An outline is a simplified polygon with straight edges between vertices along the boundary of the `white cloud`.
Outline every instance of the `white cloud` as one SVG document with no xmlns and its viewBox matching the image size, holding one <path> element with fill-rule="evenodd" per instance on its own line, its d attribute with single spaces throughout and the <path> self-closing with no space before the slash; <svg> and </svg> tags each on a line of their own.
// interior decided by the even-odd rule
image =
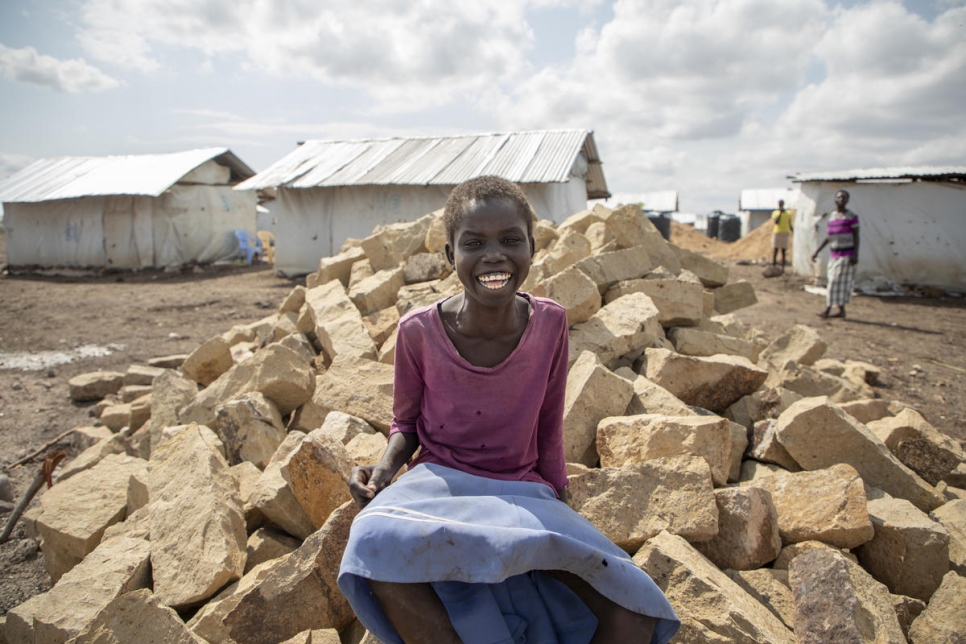
<svg viewBox="0 0 966 644">
<path fill-rule="evenodd" d="M 148 72 L 164 66 L 163 45 L 197 50 L 210 57 L 240 55 L 249 74 L 364 88 L 382 104 L 371 106 L 375 111 L 394 105 L 397 112 L 446 103 L 455 96 L 479 91 L 522 73 L 526 51 L 532 46 L 533 35 L 523 18 L 523 4 L 492 0 L 456 4 L 447 0 L 368 0 L 364 2 L 294 0 L 281 4 L 272 0 L 207 0 L 86 0 L 83 9 L 84 28 L 79 37 L 87 52 L 99 60 Z"/>
<path fill-rule="evenodd" d="M 98 69 L 79 59 L 62 60 L 46 55 L 40 54 L 32 47 L 13 49 L 0 44 L 0 76 L 8 80 L 42 86 L 64 93 L 73 93 L 92 92 L 115 88 L 120 85 L 119 81 L 105 74 Z"/>
<path fill-rule="evenodd" d="M 34 159 L 25 155 L 0 152 L 0 181 L 22 169 L 34 161 Z"/>
<path fill-rule="evenodd" d="M 814 51 L 828 68 L 828 76 L 823 82 L 803 88 L 779 121 L 776 133 L 783 137 L 811 142 L 811 148 L 819 162 L 831 163 L 844 152 L 865 165 L 900 165 L 922 157 L 922 144 L 933 140 L 937 151 L 945 149 L 938 161 L 961 160 L 966 153 L 966 122 L 963 118 L 963 107 L 966 103 L 966 45 L 961 26 L 966 20 L 966 9 L 953 9 L 940 16 L 932 24 L 910 14 L 897 3 L 880 3 L 858 7 L 839 15 Z"/>
<path fill-rule="evenodd" d="M 573 64 L 542 69 L 497 106 L 504 128 L 579 127 L 594 129 L 611 190 L 677 189 L 682 193 L 682 208 L 699 210 L 732 206 L 741 187 L 786 184 L 786 176 L 798 170 L 867 166 L 960 162 L 966 153 L 966 122 L 961 118 L 966 101 L 966 41 L 961 37 L 966 9 L 951 9 L 930 22 L 893 2 L 874 2 L 847 9 L 831 9 L 822 0 L 617 0 L 614 20 L 598 28 L 587 28 L 578 36 Z"/>
</svg>

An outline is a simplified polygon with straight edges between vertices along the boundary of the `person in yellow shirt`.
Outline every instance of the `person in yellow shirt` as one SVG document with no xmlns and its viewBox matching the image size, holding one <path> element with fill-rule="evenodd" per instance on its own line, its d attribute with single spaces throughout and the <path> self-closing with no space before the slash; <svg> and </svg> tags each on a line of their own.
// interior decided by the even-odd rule
<svg viewBox="0 0 966 644">
<path fill-rule="evenodd" d="M 784 200 L 778 200 L 778 209 L 773 212 L 771 217 L 773 222 L 772 244 L 773 252 L 772 265 L 777 267 L 777 259 L 779 251 L 781 251 L 781 268 L 783 272 L 786 262 L 786 253 L 790 243 L 791 233 L 793 232 L 792 219 L 792 213 L 784 209 Z"/>
</svg>

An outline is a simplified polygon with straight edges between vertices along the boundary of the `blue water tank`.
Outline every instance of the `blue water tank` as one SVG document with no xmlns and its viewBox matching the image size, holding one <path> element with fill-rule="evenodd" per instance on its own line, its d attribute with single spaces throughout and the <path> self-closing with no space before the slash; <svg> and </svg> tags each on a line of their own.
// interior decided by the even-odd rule
<svg viewBox="0 0 966 644">
<path fill-rule="evenodd" d="M 707 216 L 707 222 L 706 233 L 709 238 L 717 238 L 719 234 L 719 221 L 720 215 L 716 213 Z"/>
<path fill-rule="evenodd" d="M 722 215 L 718 224 L 718 240 L 725 242 L 733 242 L 738 240 L 741 235 L 741 225 L 740 218 L 735 215 Z"/>
<path fill-rule="evenodd" d="M 655 226 L 665 240 L 670 240 L 671 232 L 671 219 L 666 214 L 660 213 L 649 213 L 647 216 L 648 220 Z"/>
</svg>

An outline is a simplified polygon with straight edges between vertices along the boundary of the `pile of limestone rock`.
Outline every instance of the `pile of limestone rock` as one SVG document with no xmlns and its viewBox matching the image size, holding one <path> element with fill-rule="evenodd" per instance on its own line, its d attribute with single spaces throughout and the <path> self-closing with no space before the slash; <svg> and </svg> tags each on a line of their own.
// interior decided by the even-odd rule
<svg viewBox="0 0 966 644">
<path fill-rule="evenodd" d="M 768 343 L 737 322 L 730 312 L 757 301 L 748 282 L 729 282 L 727 267 L 666 242 L 637 207 L 594 207 L 559 224 L 535 224 L 536 256 L 525 290 L 564 304 L 572 327 L 564 425 L 572 505 L 629 554 L 664 590 L 682 621 L 679 642 L 952 642 L 966 631 L 966 458 L 960 445 L 935 430 L 912 408 L 876 397 L 874 365 L 823 358 L 826 346 L 814 331 L 801 325 Z M 391 419 L 394 330 L 403 313 L 459 291 L 459 284 L 442 255 L 445 238 L 439 212 L 410 223 L 377 228 L 369 238 L 349 241 L 285 298 L 274 315 L 207 340 L 188 356 L 165 357 L 120 373 L 88 373 L 70 381 L 75 401 L 98 401 L 99 424 L 73 432 L 82 452 L 65 466 L 25 520 L 41 546 L 54 587 L 8 611 L 3 630 L 9 643 L 211 642 L 270 643 L 375 642 L 356 619 L 334 581 L 354 513 L 345 481 L 352 465 L 379 460 Z"/>
</svg>

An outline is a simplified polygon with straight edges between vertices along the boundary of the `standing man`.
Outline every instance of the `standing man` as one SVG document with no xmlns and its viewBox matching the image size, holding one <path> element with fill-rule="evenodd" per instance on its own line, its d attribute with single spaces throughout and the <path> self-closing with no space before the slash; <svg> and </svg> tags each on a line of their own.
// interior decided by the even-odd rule
<svg viewBox="0 0 966 644">
<path fill-rule="evenodd" d="M 773 211 L 771 218 L 773 222 L 772 244 L 773 252 L 772 266 L 776 266 L 779 249 L 781 252 L 781 268 L 783 273 L 786 261 L 786 252 L 789 246 L 791 234 L 793 230 L 790 212 L 785 210 L 783 200 L 778 200 L 778 210 Z"/>
<path fill-rule="evenodd" d="M 855 279 L 859 245 L 859 220 L 857 215 L 846 207 L 850 197 L 848 191 L 840 190 L 834 196 L 836 207 L 831 213 L 822 214 L 821 219 L 830 215 L 827 226 L 827 234 L 811 258 L 813 262 L 817 261 L 818 254 L 826 245 L 830 245 L 830 258 L 827 270 L 827 308 L 817 315 L 823 318 L 846 318 L 845 305 L 850 302 Z M 838 306 L 837 313 L 831 314 L 832 306 Z"/>
</svg>

